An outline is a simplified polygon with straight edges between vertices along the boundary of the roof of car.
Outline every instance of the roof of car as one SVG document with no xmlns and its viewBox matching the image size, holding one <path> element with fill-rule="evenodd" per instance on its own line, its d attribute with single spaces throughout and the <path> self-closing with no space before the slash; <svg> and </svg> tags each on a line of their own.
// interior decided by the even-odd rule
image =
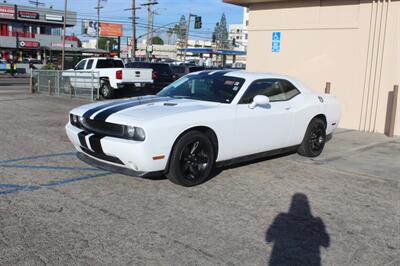
<svg viewBox="0 0 400 266">
<path fill-rule="evenodd" d="M 251 82 L 261 79 L 284 79 L 289 81 L 293 83 L 297 86 L 295 87 L 300 87 L 303 92 L 309 91 L 300 81 L 290 76 L 273 73 L 267 72 L 252 72 L 241 70 L 207 70 L 203 71 L 200 71 L 189 74 L 191 75 L 195 75 L 199 73 L 204 73 L 209 72 L 210 75 L 218 73 L 226 73 L 223 75 L 232 77 L 243 78 Z"/>
</svg>

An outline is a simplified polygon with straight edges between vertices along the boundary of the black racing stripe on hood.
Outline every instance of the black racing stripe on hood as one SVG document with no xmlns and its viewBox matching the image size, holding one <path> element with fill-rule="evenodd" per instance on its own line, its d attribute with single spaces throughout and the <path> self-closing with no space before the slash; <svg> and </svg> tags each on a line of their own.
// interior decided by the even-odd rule
<svg viewBox="0 0 400 266">
<path fill-rule="evenodd" d="M 133 98 L 118 101 L 114 101 L 109 103 L 103 104 L 93 108 L 85 112 L 83 115 L 84 118 L 89 118 L 95 113 L 103 109 L 109 108 L 110 107 L 119 105 L 125 103 L 131 102 L 141 98 L 143 97 L 140 97 L 136 99 L 131 99 Z M 150 97 L 145 97 L 145 99 L 150 98 L 156 98 L 153 96 L 148 96 Z"/>
<path fill-rule="evenodd" d="M 127 102 L 127 100 L 122 100 L 124 101 L 114 101 L 110 103 L 100 105 L 89 110 L 84 113 L 83 116 L 85 118 L 89 118 L 95 113 L 103 109 L 111 107 L 115 105 L 121 104 L 125 102 Z"/>
<path fill-rule="evenodd" d="M 139 100 L 120 105 L 110 108 L 99 113 L 94 117 L 94 120 L 97 120 L 104 121 L 110 116 L 116 113 L 124 110 L 127 109 L 141 105 L 152 103 L 160 102 L 164 101 L 168 101 L 169 97 L 154 97 L 156 98 L 144 99 L 139 99 Z"/>
</svg>

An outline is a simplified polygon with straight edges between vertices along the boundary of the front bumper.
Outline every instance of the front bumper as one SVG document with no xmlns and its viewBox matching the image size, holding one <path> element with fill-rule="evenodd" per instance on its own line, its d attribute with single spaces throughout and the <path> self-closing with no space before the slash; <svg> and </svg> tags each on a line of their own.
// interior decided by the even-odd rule
<svg viewBox="0 0 400 266">
<path fill-rule="evenodd" d="M 66 126 L 66 130 L 68 137 L 77 150 L 99 163 L 127 169 L 135 172 L 141 177 L 153 172 L 162 172 L 166 169 L 167 163 L 167 156 L 162 160 L 153 160 L 153 157 L 160 154 L 166 154 L 167 151 L 161 151 L 155 146 L 150 145 L 145 142 L 136 141 L 105 136 L 100 136 L 86 132 L 68 123 Z"/>
</svg>

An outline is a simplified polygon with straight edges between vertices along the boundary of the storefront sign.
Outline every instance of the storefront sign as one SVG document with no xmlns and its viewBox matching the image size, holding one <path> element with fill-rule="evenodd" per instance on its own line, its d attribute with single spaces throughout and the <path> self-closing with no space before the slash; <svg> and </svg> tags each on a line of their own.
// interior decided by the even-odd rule
<svg viewBox="0 0 400 266">
<path fill-rule="evenodd" d="M 63 47 L 63 43 L 52 42 L 51 45 L 53 47 Z M 72 48 L 73 46 L 72 44 L 68 43 L 66 43 L 65 46 L 67 48 Z"/>
<path fill-rule="evenodd" d="M 19 43 L 19 47 L 24 48 L 39 48 L 40 46 L 40 42 L 30 41 L 20 41 Z"/>
<path fill-rule="evenodd" d="M 45 18 L 47 21 L 51 21 L 62 22 L 64 21 L 64 17 L 59 15 L 47 14 L 45 14 Z"/>
<path fill-rule="evenodd" d="M 122 24 L 106 23 L 100 22 L 100 36 L 105 37 L 121 37 L 123 34 L 123 26 Z"/>
<path fill-rule="evenodd" d="M 20 18 L 29 19 L 39 19 L 39 13 L 27 11 L 19 11 L 18 13 L 18 17 Z"/>
<path fill-rule="evenodd" d="M 15 19 L 15 7 L 7 6 L 0 6 L 0 18 L 8 18 Z"/>
</svg>

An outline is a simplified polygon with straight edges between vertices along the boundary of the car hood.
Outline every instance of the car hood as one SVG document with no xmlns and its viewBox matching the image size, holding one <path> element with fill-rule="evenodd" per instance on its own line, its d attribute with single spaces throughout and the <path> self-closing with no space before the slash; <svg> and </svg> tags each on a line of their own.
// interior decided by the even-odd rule
<svg viewBox="0 0 400 266">
<path fill-rule="evenodd" d="M 72 113 L 94 120 L 104 121 L 119 124 L 125 124 L 135 122 L 146 122 L 164 117 L 185 113 L 199 111 L 212 108 L 215 108 L 221 105 L 221 103 L 209 102 L 190 99 L 152 96 L 146 96 L 144 97 L 137 97 L 124 100 L 92 104 L 80 107 L 72 111 Z"/>
</svg>

